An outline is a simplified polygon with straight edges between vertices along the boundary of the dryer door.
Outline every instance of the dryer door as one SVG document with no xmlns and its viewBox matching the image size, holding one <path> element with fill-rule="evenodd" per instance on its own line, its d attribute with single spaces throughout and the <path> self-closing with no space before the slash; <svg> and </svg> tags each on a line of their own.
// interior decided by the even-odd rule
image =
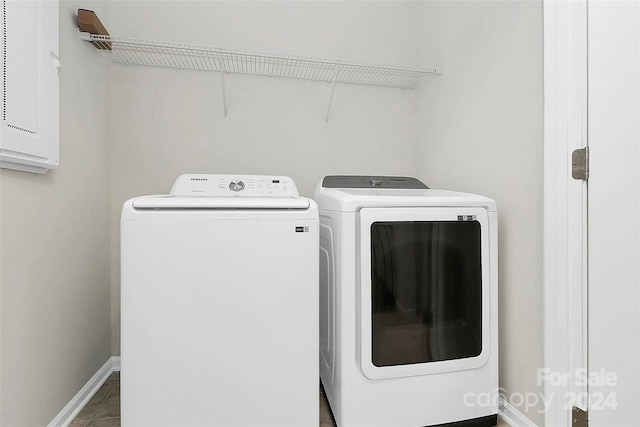
<svg viewBox="0 0 640 427">
<path fill-rule="evenodd" d="M 478 368 L 487 362 L 490 349 L 490 313 L 489 224 L 487 211 L 482 208 L 421 208 L 363 208 L 360 212 L 359 280 L 360 358 L 363 372 L 369 379 L 377 379 L 420 375 Z"/>
</svg>

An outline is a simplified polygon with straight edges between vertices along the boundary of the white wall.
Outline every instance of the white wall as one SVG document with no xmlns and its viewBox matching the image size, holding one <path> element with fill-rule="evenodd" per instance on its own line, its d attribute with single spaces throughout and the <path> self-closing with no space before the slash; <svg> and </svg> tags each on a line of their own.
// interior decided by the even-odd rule
<svg viewBox="0 0 640 427">
<path fill-rule="evenodd" d="M 75 9 L 91 5 L 99 10 L 104 6 L 97 2 L 62 2 L 60 8 L 61 47 L 60 94 L 60 168 L 42 175 L 0 169 L 1 209 L 0 240 L 1 288 L 1 388 L 2 400 L 0 424 L 4 426 L 42 426 L 48 424 L 110 356 L 110 333 L 109 206 L 108 131 L 106 95 L 108 74 L 96 57 L 93 47 L 79 40 L 75 28 Z"/>
<path fill-rule="evenodd" d="M 121 206 L 126 199 L 136 195 L 167 192 L 177 175 L 190 172 L 215 173 L 282 174 L 292 176 L 303 195 L 312 196 L 316 185 L 325 174 L 340 173 L 414 175 L 416 167 L 416 92 L 372 87 L 338 86 L 329 123 L 324 123 L 331 87 L 328 83 L 238 75 L 227 75 L 229 117 L 223 118 L 220 75 L 212 73 L 115 64 L 111 69 L 110 85 L 112 184 L 111 212 L 112 224 L 112 246 L 113 354 L 119 354 L 119 219 Z M 112 34 L 212 46 L 378 63 L 417 65 L 417 22 L 414 3 L 394 2 L 114 2 L 111 6 L 111 18 L 105 25 Z"/>
<path fill-rule="evenodd" d="M 536 382 L 536 369 L 543 366 L 542 351 L 542 244 L 543 128 L 542 1 L 445 1 L 423 3 L 423 38 L 425 42 L 421 55 L 424 60 L 444 65 L 444 75 L 421 87 L 418 139 L 418 174 L 429 186 L 483 194 L 497 200 L 500 222 L 499 254 L 500 384 L 518 409 L 539 425 L 543 425 L 542 406 L 528 408 L 524 405 L 517 405 L 519 396 L 543 391 Z"/>
</svg>

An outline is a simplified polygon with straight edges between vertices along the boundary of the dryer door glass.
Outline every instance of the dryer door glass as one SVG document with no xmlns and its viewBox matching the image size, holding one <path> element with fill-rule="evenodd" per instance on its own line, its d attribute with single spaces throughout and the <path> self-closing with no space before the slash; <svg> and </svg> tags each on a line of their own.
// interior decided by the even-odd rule
<svg viewBox="0 0 640 427">
<path fill-rule="evenodd" d="M 360 350 L 363 372 L 372 379 L 435 373 L 480 367 L 488 360 L 490 283 L 489 219 L 485 208 L 363 208 L 360 213 Z"/>
<path fill-rule="evenodd" d="M 376 366 L 388 366 L 439 361 L 471 357 L 479 355 L 482 349 L 482 281 L 480 224 L 476 221 L 413 221 L 401 222 L 382 221 L 371 224 L 371 243 L 372 363 Z"/>
</svg>

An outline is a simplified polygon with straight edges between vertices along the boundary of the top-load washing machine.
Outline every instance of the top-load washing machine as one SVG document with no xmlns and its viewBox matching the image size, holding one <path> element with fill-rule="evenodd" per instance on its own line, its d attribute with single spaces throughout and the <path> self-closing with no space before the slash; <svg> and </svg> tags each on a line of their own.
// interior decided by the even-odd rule
<svg viewBox="0 0 640 427">
<path fill-rule="evenodd" d="M 417 426 L 494 426 L 497 420 L 498 406 L 497 249 L 497 209 L 494 201 L 482 196 L 430 189 L 417 179 L 405 177 L 327 176 L 318 185 L 315 196 L 320 211 L 320 369 L 321 379 L 338 427 L 368 426 L 400 427 Z"/>
<path fill-rule="evenodd" d="M 136 197 L 124 203 L 121 222 L 121 341 L 121 419 L 123 427 L 232 426 L 319 426 L 318 374 L 318 211 L 315 201 L 299 196 L 294 181 L 282 176 L 226 175 L 195 174 L 179 176 L 169 195 Z"/>
</svg>

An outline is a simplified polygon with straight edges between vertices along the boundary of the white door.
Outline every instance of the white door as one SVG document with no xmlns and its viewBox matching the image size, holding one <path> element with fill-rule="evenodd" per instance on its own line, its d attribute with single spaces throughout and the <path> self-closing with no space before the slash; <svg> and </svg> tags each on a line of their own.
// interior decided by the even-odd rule
<svg viewBox="0 0 640 427">
<path fill-rule="evenodd" d="M 590 152 L 590 175 L 588 183 L 588 227 L 589 243 L 588 262 L 589 284 L 588 309 L 589 423 L 590 427 L 613 427 L 640 426 L 640 2 L 626 2 L 588 1 L 588 132 Z"/>
</svg>

